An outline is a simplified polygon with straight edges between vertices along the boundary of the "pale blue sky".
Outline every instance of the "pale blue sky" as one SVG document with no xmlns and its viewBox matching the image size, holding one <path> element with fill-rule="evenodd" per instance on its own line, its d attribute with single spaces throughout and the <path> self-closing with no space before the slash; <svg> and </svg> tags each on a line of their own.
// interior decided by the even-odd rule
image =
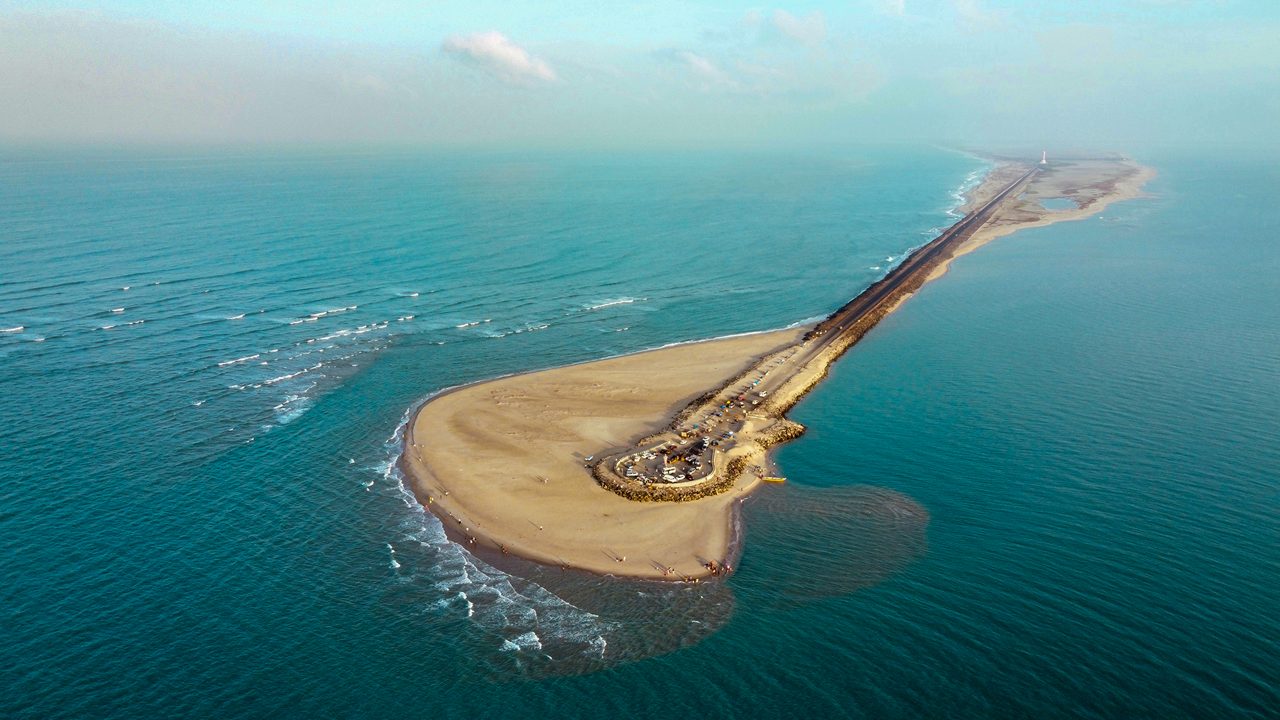
<svg viewBox="0 0 1280 720">
<path fill-rule="evenodd" d="M 585 0 L 559 0 L 545 3 L 498 0 L 460 0 L 429 2 L 418 0 L 367 0 L 363 2 L 334 2 L 195 0 L 158 2 L 145 0 L 4 2 L 0 6 L 8 10 L 87 10 L 123 17 L 148 18 L 181 25 L 377 43 L 417 44 L 439 42 L 446 36 L 466 31 L 497 29 L 528 42 L 607 39 L 614 42 L 643 45 L 661 42 L 695 41 L 707 29 L 735 22 L 751 11 L 768 12 L 776 7 L 721 0 L 655 0 L 613 3 Z M 1145 31 L 1165 32 L 1192 29 L 1205 24 L 1253 23 L 1280 19 L 1280 4 L 1271 0 L 1138 0 L 1122 1 L 1084 0 L 1050 2 L 985 0 L 971 5 L 986 12 L 1004 14 L 1026 28 L 1067 23 L 1095 23 L 1132 26 Z M 784 8 L 798 16 L 821 11 L 830 26 L 892 37 L 896 28 L 882 18 L 904 15 L 943 23 L 959 15 L 964 4 L 942 0 L 905 0 L 901 3 L 875 0 L 810 2 Z"/>
<path fill-rule="evenodd" d="M 0 141 L 258 142 L 601 146 L 777 145 L 899 141 L 1124 149 L 1137 144 L 1280 144 L 1280 3 L 1273 0 L 1147 0 L 1010 2 L 1006 0 L 855 0 L 778 5 L 654 0 L 632 3 L 373 0 L 359 3 L 86 1 L 0 2 L 0 104 Z"/>
</svg>

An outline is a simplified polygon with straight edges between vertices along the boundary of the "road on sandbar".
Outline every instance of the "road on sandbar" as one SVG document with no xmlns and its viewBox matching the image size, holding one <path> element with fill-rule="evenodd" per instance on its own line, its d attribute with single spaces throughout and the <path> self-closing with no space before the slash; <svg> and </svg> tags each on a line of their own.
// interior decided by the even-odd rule
<svg viewBox="0 0 1280 720">
<path fill-rule="evenodd" d="M 842 331 L 851 327 L 877 308 L 882 302 L 891 297 L 906 283 L 917 277 L 919 273 L 931 270 L 930 264 L 945 253 L 954 251 L 986 223 L 1005 199 L 1025 185 L 1039 171 L 1039 167 L 1033 167 L 985 203 L 982 207 L 970 213 L 940 234 L 937 238 L 913 252 L 897 267 L 817 325 L 808 336 L 822 338 L 811 348 L 811 353 L 818 352 L 840 336 Z"/>
<path fill-rule="evenodd" d="M 894 304 L 924 284 L 937 264 L 946 260 L 996 213 L 1000 206 L 1024 187 L 1041 170 L 1034 165 L 983 204 L 924 245 L 909 254 L 897 267 L 811 329 L 798 344 L 763 358 L 744 374 L 689 406 L 667 430 L 645 438 L 636 445 L 593 460 L 593 474 L 602 486 L 634 500 L 687 500 L 728 491 L 744 468 L 770 445 L 797 435 L 802 428 L 784 419 L 785 412 L 816 383 L 827 367 L 883 317 Z M 668 453 L 674 453 L 678 463 L 689 462 L 680 449 L 692 440 L 702 444 L 695 446 L 696 460 L 690 467 L 669 464 Z M 735 466 L 728 465 L 730 454 L 739 458 Z"/>
</svg>

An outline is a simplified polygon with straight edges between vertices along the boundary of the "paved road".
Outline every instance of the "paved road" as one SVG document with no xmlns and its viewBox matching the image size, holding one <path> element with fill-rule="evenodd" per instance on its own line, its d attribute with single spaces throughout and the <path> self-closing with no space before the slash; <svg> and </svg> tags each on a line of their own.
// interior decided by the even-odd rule
<svg viewBox="0 0 1280 720">
<path fill-rule="evenodd" d="M 749 393 L 757 400 L 764 399 L 760 392 L 773 393 L 790 381 L 798 370 L 887 301 L 895 299 L 906 284 L 916 279 L 922 280 L 934 266 L 934 262 L 957 248 L 985 223 L 1005 200 L 1019 191 L 1040 169 L 1034 167 L 1007 186 L 981 207 L 967 215 L 930 242 L 910 254 L 900 265 L 820 323 L 806 337 L 807 342 L 786 352 L 787 358 L 799 350 L 800 357 L 791 358 L 786 369 L 773 373 L 773 359 L 755 369 L 762 373 L 758 384 L 735 388 L 737 381 L 719 391 L 712 399 L 702 400 L 698 410 L 689 414 L 680 426 L 652 438 L 646 447 L 632 447 L 622 452 L 612 453 L 596 461 L 597 479 L 609 478 L 623 486 L 635 482 L 617 474 L 617 463 L 625 457 L 646 450 L 652 450 L 673 441 L 679 442 L 680 431 L 692 431 L 695 424 L 705 424 L 723 399 Z M 728 430 L 741 431 L 745 418 L 730 421 L 732 412 L 713 422 L 717 425 L 715 431 L 705 427 L 695 432 L 725 440 Z M 742 410 L 750 416 L 763 420 L 775 419 L 755 413 L 744 401 Z M 645 473 L 656 478 L 658 472 L 647 463 L 639 463 Z M 713 464 L 707 461 L 704 472 L 712 470 Z M 616 491 L 617 487 L 602 483 Z M 737 439 L 729 441 L 731 446 Z"/>
<path fill-rule="evenodd" d="M 1040 170 L 1034 167 L 1011 183 L 981 207 L 967 215 L 929 243 L 917 249 L 887 275 L 816 326 L 809 336 L 821 338 L 809 352 L 816 352 L 840 337 L 841 332 L 849 328 L 875 309 L 905 284 L 918 275 L 931 271 L 933 261 L 945 252 L 954 251 L 986 222 L 1004 201 L 1022 187 Z"/>
</svg>

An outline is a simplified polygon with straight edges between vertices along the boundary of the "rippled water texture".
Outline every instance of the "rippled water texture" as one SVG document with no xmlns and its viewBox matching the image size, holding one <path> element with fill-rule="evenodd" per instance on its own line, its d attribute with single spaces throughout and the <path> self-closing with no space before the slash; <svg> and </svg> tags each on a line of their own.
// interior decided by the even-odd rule
<svg viewBox="0 0 1280 720">
<path fill-rule="evenodd" d="M 0 715 L 7 717 L 635 717 L 655 709 L 688 717 L 1271 717 L 1278 706 L 1279 575 L 1280 262 L 1275 163 L 1159 157 L 1154 197 L 1109 209 L 1103 218 L 1025 232 L 966 257 L 858 345 L 793 413 L 810 431 L 777 454 L 787 485 L 768 487 L 744 506 L 746 550 L 728 582 L 681 586 L 623 583 L 542 568 L 493 566 L 456 546 L 404 491 L 393 466 L 405 411 L 433 391 L 465 382 L 687 340 L 782 326 L 836 308 L 949 220 L 955 192 L 978 176 L 982 162 L 941 151 L 896 149 L 803 155 L 544 155 L 6 156 L 0 170 L 0 590 Z"/>
<path fill-rule="evenodd" d="M 748 592 L 756 590 L 783 609 L 844 595 L 879 584 L 927 550 L 928 511 L 908 496 L 883 488 L 860 486 L 817 488 L 791 485 L 778 488 L 768 486 L 750 500 L 746 520 L 749 530 L 750 554 L 745 560 L 761 569 L 748 576 Z"/>
</svg>

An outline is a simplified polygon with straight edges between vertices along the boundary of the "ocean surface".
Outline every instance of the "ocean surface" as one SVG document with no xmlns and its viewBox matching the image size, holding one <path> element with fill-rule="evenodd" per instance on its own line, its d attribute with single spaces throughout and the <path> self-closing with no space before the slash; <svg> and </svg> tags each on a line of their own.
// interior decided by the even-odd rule
<svg viewBox="0 0 1280 720">
<path fill-rule="evenodd" d="M 765 488 L 744 506 L 745 552 L 728 583 L 652 586 L 538 570 L 505 574 L 466 554 L 405 492 L 393 464 L 405 414 L 430 393 L 461 383 L 696 339 L 782 327 L 835 309 L 952 220 L 958 195 L 987 169 L 983 160 L 934 149 L 890 148 L 804 154 L 168 154 L 120 151 L 0 154 L 0 718 L 266 717 L 846 717 L 1280 717 L 1280 252 L 1279 165 L 1265 160 L 1153 155 L 1151 197 L 1114 206 L 1095 219 L 1021 232 L 965 257 L 872 332 L 792 414 L 810 432 L 776 454 L 787 485 Z"/>
</svg>

